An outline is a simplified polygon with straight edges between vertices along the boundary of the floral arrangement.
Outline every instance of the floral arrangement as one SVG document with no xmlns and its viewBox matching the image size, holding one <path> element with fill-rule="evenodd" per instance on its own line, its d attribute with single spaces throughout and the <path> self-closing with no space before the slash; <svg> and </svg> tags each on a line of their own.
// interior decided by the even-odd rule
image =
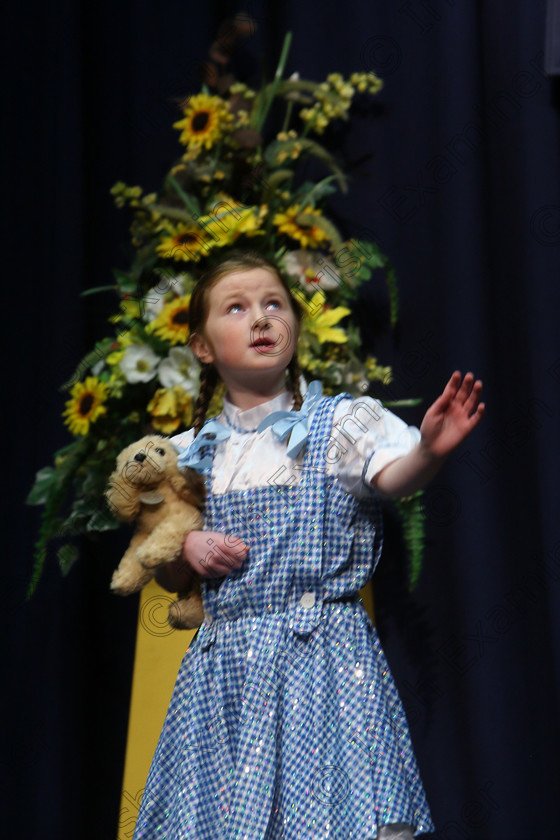
<svg viewBox="0 0 560 840">
<path fill-rule="evenodd" d="M 326 394 L 346 391 L 356 395 L 367 393 L 372 382 L 391 382 L 391 369 L 368 355 L 362 358 L 360 331 L 347 319 L 359 287 L 377 268 L 385 269 L 393 325 L 397 317 L 397 291 L 392 267 L 375 243 L 352 239 L 346 242 L 325 211 L 325 199 L 338 190 L 347 191 L 346 177 L 340 165 L 318 138 L 334 120 L 347 120 L 354 99 L 376 96 L 383 83 L 372 73 L 354 73 L 347 79 L 333 72 L 323 82 L 283 77 L 291 36 L 287 35 L 274 79 L 257 90 L 235 81 L 218 95 L 207 85 L 182 103 L 180 119 L 175 122 L 182 150 L 158 193 L 145 194 L 141 187 L 118 183 L 111 189 L 116 205 L 132 209 L 131 237 L 135 256 L 128 271 L 115 270 L 113 286 L 90 290 L 86 294 L 111 288 L 119 297 L 118 311 L 109 319 L 114 329 L 82 360 L 71 380 L 63 386 L 68 392 L 63 418 L 75 439 L 54 455 L 54 464 L 39 471 L 27 503 L 45 505 L 30 594 L 38 582 L 50 541 L 57 538 L 59 566 L 65 575 L 80 554 L 75 538 L 115 528 L 119 525 L 103 502 L 103 491 L 120 449 L 153 430 L 168 435 L 190 424 L 198 389 L 199 365 L 189 346 L 188 312 L 191 293 L 198 275 L 231 246 L 259 250 L 278 262 L 304 310 L 298 359 L 306 379 L 321 379 Z M 303 161 L 314 161 L 322 175 L 307 181 L 301 174 Z M 279 127 L 279 105 L 284 107 L 282 128 L 271 136 L 272 110 Z M 223 394 L 218 390 L 209 414 L 219 413 Z"/>
</svg>

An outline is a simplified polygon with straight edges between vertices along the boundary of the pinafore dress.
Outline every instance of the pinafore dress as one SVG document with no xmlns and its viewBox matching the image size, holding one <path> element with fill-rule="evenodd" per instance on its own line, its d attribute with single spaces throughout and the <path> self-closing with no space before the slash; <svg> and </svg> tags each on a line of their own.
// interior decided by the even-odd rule
<svg viewBox="0 0 560 840">
<path fill-rule="evenodd" d="M 251 548 L 242 566 L 223 579 L 202 579 L 205 620 L 184 657 L 147 781 L 133 840 L 368 840 L 377 836 L 378 826 L 408 822 L 417 834 L 434 830 L 414 755 L 404 712 L 376 632 L 357 594 L 371 577 L 381 552 L 381 514 L 374 492 L 366 500 L 353 498 L 324 468 L 335 405 L 342 396 L 323 399 L 313 415 L 299 483 L 214 494 L 208 481 L 204 529 L 238 535 Z"/>
</svg>

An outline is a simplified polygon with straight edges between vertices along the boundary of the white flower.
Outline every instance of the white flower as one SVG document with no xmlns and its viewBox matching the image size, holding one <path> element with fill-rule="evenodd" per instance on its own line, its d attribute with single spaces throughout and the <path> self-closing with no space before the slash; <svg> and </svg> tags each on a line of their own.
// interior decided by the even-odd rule
<svg viewBox="0 0 560 840">
<path fill-rule="evenodd" d="M 186 294 L 184 283 L 188 275 L 182 274 L 167 277 L 163 273 L 157 285 L 153 287 L 148 291 L 143 300 L 143 316 L 145 321 L 149 322 L 155 319 L 162 310 L 165 305 L 174 297 Z"/>
<path fill-rule="evenodd" d="M 154 378 L 157 371 L 157 366 L 160 361 L 160 357 L 148 345 L 142 344 L 133 344 L 127 347 L 119 364 L 120 368 L 128 383 L 147 382 Z"/>
<path fill-rule="evenodd" d="M 170 388 L 177 385 L 182 387 L 187 394 L 194 398 L 198 396 L 200 386 L 199 382 L 200 366 L 196 357 L 189 347 L 174 347 L 169 350 L 168 357 L 160 363 L 158 371 L 159 379 L 163 387 Z"/>
<path fill-rule="evenodd" d="M 343 281 L 333 262 L 329 259 L 311 251 L 301 249 L 288 253 L 284 258 L 284 267 L 288 275 L 297 280 L 306 291 L 312 295 L 317 289 L 330 290 L 338 288 Z"/>
</svg>

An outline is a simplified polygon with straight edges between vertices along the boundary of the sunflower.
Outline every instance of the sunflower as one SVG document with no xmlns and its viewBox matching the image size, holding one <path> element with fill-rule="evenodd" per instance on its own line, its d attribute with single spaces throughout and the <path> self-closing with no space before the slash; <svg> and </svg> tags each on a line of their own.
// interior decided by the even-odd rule
<svg viewBox="0 0 560 840">
<path fill-rule="evenodd" d="M 262 228 L 263 222 L 267 214 L 268 209 L 266 205 L 262 205 L 259 207 L 256 206 L 243 208 L 239 214 L 240 218 L 236 221 L 232 231 L 234 242 L 239 236 L 244 235 L 250 237 L 266 233 Z"/>
<path fill-rule="evenodd" d="M 106 408 L 104 404 L 108 397 L 108 387 L 96 377 L 86 377 L 85 381 L 76 383 L 71 390 L 71 399 L 66 402 L 66 409 L 63 413 L 64 421 L 69 427 L 73 435 L 86 435 L 89 431 L 90 424 L 96 421 L 100 415 L 106 413 Z"/>
<path fill-rule="evenodd" d="M 278 228 L 279 233 L 284 233 L 288 236 L 300 242 L 304 248 L 310 247 L 315 248 L 319 246 L 321 242 L 328 239 L 326 232 L 318 225 L 305 223 L 304 225 L 298 221 L 298 217 L 305 216 L 309 219 L 311 217 L 321 218 L 321 212 L 309 206 L 303 209 L 298 205 L 292 205 L 283 213 L 278 213 L 273 217 L 273 222 Z"/>
<path fill-rule="evenodd" d="M 192 411 L 193 399 L 179 385 L 168 388 L 162 388 L 157 390 L 147 407 L 152 416 L 151 423 L 156 430 L 166 434 L 171 434 L 182 424 L 189 425 L 192 419 Z"/>
<path fill-rule="evenodd" d="M 217 247 L 223 247 L 235 242 L 242 234 L 250 237 L 263 234 L 262 224 L 267 212 L 267 206 L 245 206 L 228 197 L 228 201 L 217 202 L 209 215 L 200 217 L 199 223 L 212 238 Z M 222 211 L 222 206 L 230 209 Z"/>
<path fill-rule="evenodd" d="M 223 100 L 217 96 L 210 96 L 206 94 L 200 94 L 190 98 L 187 105 L 183 110 L 184 118 L 172 124 L 174 128 L 181 129 L 180 142 L 187 147 L 189 151 L 199 151 L 202 147 L 209 149 L 223 134 L 228 125 L 232 120 L 232 116 Z"/>
<path fill-rule="evenodd" d="M 166 340 L 173 345 L 186 343 L 189 336 L 189 328 L 188 324 L 189 310 L 191 294 L 177 298 L 166 304 L 158 316 L 146 326 L 146 332 L 154 332 L 160 337 Z"/>
<path fill-rule="evenodd" d="M 175 225 L 166 221 L 165 230 L 156 249 L 157 253 L 164 258 L 182 261 L 190 261 L 199 262 L 201 258 L 206 256 L 215 243 L 208 235 L 200 224 L 180 224 Z"/>
</svg>

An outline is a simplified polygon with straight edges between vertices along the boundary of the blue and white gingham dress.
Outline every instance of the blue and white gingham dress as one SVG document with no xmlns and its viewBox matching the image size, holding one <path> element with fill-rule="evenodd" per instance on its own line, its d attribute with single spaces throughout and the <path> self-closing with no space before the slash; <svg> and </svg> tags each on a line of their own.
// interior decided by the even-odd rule
<svg viewBox="0 0 560 840">
<path fill-rule="evenodd" d="M 298 485 L 271 485 L 214 495 L 209 486 L 204 528 L 240 536 L 251 549 L 242 567 L 224 578 L 202 580 L 205 621 L 185 654 L 147 782 L 133 840 L 329 840 L 370 840 L 381 825 L 408 822 L 417 834 L 434 830 L 414 755 L 403 709 L 378 637 L 357 593 L 371 578 L 382 548 L 380 510 L 374 493 L 362 500 L 350 495 L 324 467 L 335 404 L 346 395 L 323 399 L 313 416 Z"/>
</svg>

